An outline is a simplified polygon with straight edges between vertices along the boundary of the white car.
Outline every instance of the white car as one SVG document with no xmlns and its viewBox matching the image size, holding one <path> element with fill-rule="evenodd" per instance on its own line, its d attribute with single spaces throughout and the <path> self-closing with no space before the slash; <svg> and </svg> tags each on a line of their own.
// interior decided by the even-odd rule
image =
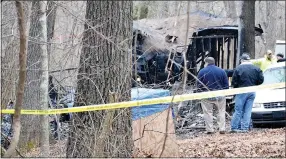
<svg viewBox="0 0 286 159">
<path fill-rule="evenodd" d="M 257 91 L 253 106 L 252 113 L 252 120 L 253 124 L 279 123 L 286 123 L 286 109 L 285 104 L 286 106 L 285 97 L 285 87 L 280 89 L 266 90 Z M 274 64 L 265 70 L 264 75 L 264 80 L 263 84 L 268 84 L 285 82 L 285 72 L 286 68 L 285 66 L 285 62 L 281 62 L 281 63 Z"/>
</svg>

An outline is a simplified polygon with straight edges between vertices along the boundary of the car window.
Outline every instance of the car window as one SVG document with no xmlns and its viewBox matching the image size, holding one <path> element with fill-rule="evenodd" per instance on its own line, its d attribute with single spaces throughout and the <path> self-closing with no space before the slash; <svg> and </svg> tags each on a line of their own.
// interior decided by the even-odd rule
<svg viewBox="0 0 286 159">
<path fill-rule="evenodd" d="M 264 83 L 262 84 L 271 84 L 276 83 L 285 82 L 285 73 L 286 67 L 284 66 L 282 67 L 280 67 L 268 69 L 264 72 Z"/>
</svg>

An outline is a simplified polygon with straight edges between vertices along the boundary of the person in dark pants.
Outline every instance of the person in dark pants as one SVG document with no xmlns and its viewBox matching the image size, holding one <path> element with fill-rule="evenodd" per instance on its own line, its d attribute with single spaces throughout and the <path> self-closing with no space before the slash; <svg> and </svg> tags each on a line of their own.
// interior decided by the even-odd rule
<svg viewBox="0 0 286 159">
<path fill-rule="evenodd" d="M 211 91 L 227 89 L 229 88 L 228 78 L 226 72 L 222 69 L 216 66 L 215 65 L 215 61 L 213 57 L 207 57 L 204 62 L 208 65 L 200 71 L 198 75 L 198 77 L 199 81 L 197 81 L 197 85 L 198 89 L 196 92 L 204 92 L 209 90 Z M 204 115 L 205 122 L 206 124 L 206 128 L 207 134 L 211 134 L 214 133 L 213 122 L 213 106 L 216 106 L 218 110 L 218 116 L 217 114 L 218 123 L 220 134 L 224 134 L 225 132 L 225 119 L 226 103 L 226 99 L 223 95 L 218 97 L 211 98 L 205 99 L 203 99 L 201 103 Z"/>
<path fill-rule="evenodd" d="M 246 87 L 259 85 L 263 83 L 264 79 L 263 73 L 261 69 L 251 63 L 250 60 L 248 53 L 243 53 L 243 54 L 240 59 L 241 63 L 235 70 L 233 74 L 232 81 L 231 83 L 234 89 L 235 88 Z M 231 132 L 248 132 L 249 130 L 251 118 L 251 113 L 253 104 L 255 97 L 255 92 L 251 92 L 249 93 L 237 94 L 235 97 L 235 111 L 232 118 L 231 123 Z M 241 127 L 239 126 L 241 121 Z"/>
</svg>

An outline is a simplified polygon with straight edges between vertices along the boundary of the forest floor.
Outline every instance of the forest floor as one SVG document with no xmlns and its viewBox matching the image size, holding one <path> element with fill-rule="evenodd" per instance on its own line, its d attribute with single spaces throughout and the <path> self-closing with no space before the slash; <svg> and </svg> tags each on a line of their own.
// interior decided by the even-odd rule
<svg viewBox="0 0 286 159">
<path fill-rule="evenodd" d="M 284 158 L 286 157 L 285 150 L 285 134 L 286 128 L 277 127 L 273 128 L 265 127 L 267 128 L 254 128 L 250 133 L 232 134 L 227 132 L 226 134 L 221 134 L 217 133 L 209 135 L 205 134 L 202 130 L 195 132 L 197 133 L 184 131 L 185 133 L 180 132 L 177 136 L 177 143 L 179 146 L 179 151 L 180 157 L 268 157 L 275 157 Z M 50 149 L 50 154 L 53 158 L 58 157 L 66 157 L 65 153 L 66 149 L 66 138 L 60 141 L 56 141 L 53 145 L 52 143 Z M 39 157 L 39 148 L 37 148 L 22 156 L 29 157 Z"/>
<path fill-rule="evenodd" d="M 194 136 L 189 136 L 189 139 L 186 139 L 186 135 L 181 139 L 177 140 L 179 147 L 180 157 L 268 157 L 280 157 L 278 158 L 286 157 L 285 150 L 285 128 L 274 128 L 276 129 L 268 128 L 254 128 L 251 132 L 247 133 L 233 134 L 229 133 L 223 134 L 218 133 L 209 135 L 202 133 L 198 135 Z"/>
</svg>

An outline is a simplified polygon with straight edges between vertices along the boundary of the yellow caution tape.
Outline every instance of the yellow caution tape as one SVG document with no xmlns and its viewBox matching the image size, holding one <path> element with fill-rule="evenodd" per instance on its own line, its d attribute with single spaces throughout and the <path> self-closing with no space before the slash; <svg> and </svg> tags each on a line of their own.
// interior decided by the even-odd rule
<svg viewBox="0 0 286 159">
<path fill-rule="evenodd" d="M 96 105 L 82 106 L 70 108 L 57 109 L 41 110 L 21 110 L 21 114 L 39 115 L 56 114 L 68 113 L 83 112 L 90 111 L 105 110 L 114 109 L 125 108 L 141 106 L 147 105 L 158 104 L 175 102 L 179 102 L 191 100 L 197 100 L 206 98 L 210 98 L 220 96 L 225 96 L 239 94 L 243 93 L 256 92 L 257 90 L 268 89 L 272 89 L 285 88 L 285 82 L 283 83 L 270 84 L 264 85 L 247 87 L 231 89 L 226 90 L 212 91 L 199 93 L 187 94 L 172 96 L 163 97 L 150 99 L 122 102 L 118 103 L 102 104 Z M 9 114 L 13 114 L 14 113 L 14 109 L 3 109 L 5 110 L 1 110 L 1 113 Z"/>
</svg>

